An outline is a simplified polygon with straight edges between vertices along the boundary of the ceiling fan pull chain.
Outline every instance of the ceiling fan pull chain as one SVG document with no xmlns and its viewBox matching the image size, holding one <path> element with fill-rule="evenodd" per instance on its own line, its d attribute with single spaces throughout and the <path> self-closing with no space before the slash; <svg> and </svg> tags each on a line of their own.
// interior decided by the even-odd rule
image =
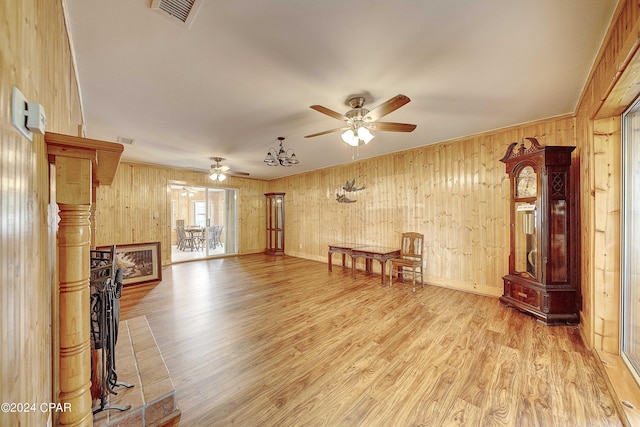
<svg viewBox="0 0 640 427">
<path fill-rule="evenodd" d="M 359 145 L 357 146 L 353 146 L 352 149 L 352 161 L 354 161 L 358 156 L 359 158 Z"/>
</svg>

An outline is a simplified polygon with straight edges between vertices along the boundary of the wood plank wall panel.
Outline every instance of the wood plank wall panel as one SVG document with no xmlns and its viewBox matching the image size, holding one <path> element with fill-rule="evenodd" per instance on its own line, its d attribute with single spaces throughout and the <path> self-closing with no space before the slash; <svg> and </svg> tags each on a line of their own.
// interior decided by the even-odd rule
<svg viewBox="0 0 640 427">
<path fill-rule="evenodd" d="M 55 219 L 49 220 L 49 166 L 43 136 L 36 135 L 31 143 L 16 131 L 9 122 L 12 86 L 17 86 L 29 100 L 42 104 L 47 114 L 47 131 L 75 134 L 77 127 L 81 122 L 80 105 L 69 45 L 60 1 L 25 0 L 0 2 L 0 118 L 0 193 L 0 402 L 50 402 L 55 400 L 54 370 L 52 328 L 52 303 L 58 298 L 52 281 L 57 275 L 52 261 L 55 257 L 55 244 L 49 237 L 55 235 Z M 0 425 L 46 426 L 48 413 L 37 411 L 33 413 L 0 413 Z"/>
<path fill-rule="evenodd" d="M 402 231 L 417 231 L 426 235 L 426 280 L 431 283 L 472 292 L 495 296 L 502 295 L 502 276 L 507 272 L 508 252 L 508 205 L 509 183 L 504 166 L 500 161 L 508 145 L 525 137 L 536 137 L 543 145 L 572 145 L 575 139 L 575 122 L 573 117 L 560 117 L 410 150 L 271 181 L 269 190 L 285 192 L 285 252 L 290 255 L 321 261 L 326 260 L 328 243 L 344 242 L 388 246 L 398 246 Z M 364 191 L 345 194 L 356 203 L 337 203 L 336 193 L 344 194 L 343 185 L 354 178 L 357 186 L 367 185 Z M 374 264 L 374 271 L 379 272 L 379 266 Z M 342 144 L 337 138 L 335 144 Z"/>
<path fill-rule="evenodd" d="M 29 144 L 3 119 L 0 123 L 0 210 L 0 336 L 3 345 L 0 351 L 1 401 L 24 401 L 37 396 L 45 400 L 51 398 L 51 363 L 49 353 L 51 288 L 48 277 L 56 275 L 49 262 L 47 240 L 47 161 L 41 137 Z M 429 229 L 443 228 L 434 237 L 442 245 L 457 239 L 446 236 L 447 225 L 432 216 L 440 212 L 433 200 L 446 199 L 435 166 L 421 169 L 419 179 L 401 174 L 401 180 L 395 178 L 394 162 L 380 159 L 366 163 L 324 170 L 266 184 L 258 181 L 247 185 L 251 190 L 240 192 L 241 250 L 245 253 L 263 250 L 264 205 L 262 192 L 279 190 L 287 191 L 287 252 L 324 261 L 327 242 L 344 240 L 365 229 L 371 241 L 393 243 L 404 226 L 417 224 Z M 0 43 L 0 115 L 8 118 L 11 86 L 17 85 L 27 97 L 44 105 L 48 118 L 48 130 L 75 135 L 81 120 L 80 103 L 59 1 L 25 0 L 0 3 L 1 32 Z M 602 314 L 592 304 L 594 266 L 595 210 L 595 161 L 592 118 L 620 71 L 619 60 L 624 58 L 637 35 L 632 29 L 638 24 L 638 0 L 622 1 L 601 55 L 585 89 L 576 116 L 577 155 L 580 159 L 583 263 L 583 327 L 589 345 L 593 345 L 591 326 L 594 319 Z M 446 253 L 429 264 L 429 276 L 452 269 L 452 256 L 471 258 L 478 282 L 494 291 L 495 282 L 504 272 L 504 235 L 491 232 L 504 226 L 506 186 L 498 177 L 501 164 L 495 164 L 495 159 L 508 142 L 536 133 L 515 127 L 509 130 L 496 132 L 464 140 L 473 160 L 465 168 L 477 167 L 478 194 L 472 194 L 468 183 L 456 197 L 460 206 L 469 206 L 465 198 L 476 197 L 478 211 L 456 220 L 473 225 L 476 217 L 484 226 L 471 226 L 471 236 L 458 236 L 472 242 L 471 255 L 444 247 Z M 335 192 L 343 180 L 356 177 L 359 182 L 373 187 L 380 200 L 362 194 L 372 212 L 363 212 L 335 202 Z M 43 425 L 45 414 L 0 414 L 0 425 Z M 462 285 L 467 289 L 473 289 L 468 271 L 457 275 L 449 270 L 451 277 L 435 276 L 444 284 Z M 565 125 L 553 132 L 556 144 L 571 133 Z M 396 183 L 426 192 L 419 197 L 405 190 L 399 195 Z M 377 233 L 369 233 L 362 219 L 381 226 Z M 104 228 L 100 233 L 104 243 L 116 237 Z M 419 155 L 430 160 L 436 148 L 422 148 L 428 153 Z M 416 200 L 399 208 L 396 202 L 411 197 Z M 167 176 L 193 176 L 189 173 L 166 172 Z M 396 220 L 402 213 L 411 215 L 411 219 Z M 541 124 L 545 126 L 563 121 L 550 120 Z M 457 206 L 453 204 L 442 212 L 447 213 Z M 447 162 L 439 157 L 438 167 Z M 618 191 L 614 185 L 606 191 Z M 163 242 L 168 237 L 164 229 Z M 308 216 L 295 217 L 302 212 Z"/>
<path fill-rule="evenodd" d="M 179 181 L 188 186 L 213 186 L 206 173 L 144 164 L 122 162 L 111 186 L 98 186 L 96 201 L 96 246 L 102 245 L 140 243 L 161 240 L 162 265 L 171 264 L 171 246 L 172 233 L 170 221 L 170 203 L 169 182 Z M 265 248 L 265 210 L 264 193 L 268 192 L 268 185 L 266 181 L 234 177 L 229 177 L 225 182 L 215 184 L 221 188 L 238 188 L 239 254 L 262 252 Z M 159 217 L 154 219 L 154 212 L 159 213 Z"/>
<path fill-rule="evenodd" d="M 606 275 L 597 279 L 597 271 L 605 261 L 599 258 L 605 255 L 597 250 L 596 239 L 607 241 L 610 248 L 617 252 L 607 254 L 619 259 L 620 241 L 616 231 L 609 227 L 603 230 L 596 230 L 597 212 L 606 212 L 608 207 L 599 205 L 610 200 L 608 193 L 620 194 L 620 180 L 612 179 L 606 188 L 596 188 L 597 176 L 604 176 L 609 166 L 609 162 L 600 162 L 599 159 L 612 159 L 620 156 L 620 144 L 599 144 L 596 151 L 593 119 L 598 113 L 627 67 L 629 57 L 633 55 L 639 41 L 637 28 L 640 21 L 640 0 L 621 0 L 615 13 L 607 35 L 576 110 L 576 121 L 577 125 L 576 142 L 578 154 L 581 158 L 580 187 L 582 229 L 581 242 L 582 250 L 581 269 L 583 294 L 593 297 L 582 299 L 581 325 L 585 339 L 589 345 L 601 351 L 611 346 L 596 335 L 602 333 L 601 327 L 596 328 L 596 323 L 617 324 L 619 316 L 619 309 L 612 311 L 610 306 L 606 308 L 594 304 L 595 280 L 605 280 L 599 286 L 609 289 L 620 288 L 619 275 Z"/>
<path fill-rule="evenodd" d="M 626 424 L 635 426 L 640 417 L 640 411 L 637 406 L 624 404 L 637 399 L 640 389 L 619 354 L 620 330 L 620 246 L 619 211 L 621 190 L 620 161 L 621 121 L 619 115 L 640 92 L 638 70 L 640 66 L 638 47 L 640 43 L 640 2 L 636 0 L 620 2 L 590 79 L 586 86 L 576 112 L 578 150 L 584 160 L 581 164 L 582 252 L 582 278 L 584 298 L 582 302 L 581 327 L 586 343 L 596 350 L 602 361 L 610 385 L 617 395 L 618 411 L 626 417 Z"/>
<path fill-rule="evenodd" d="M 593 293 L 593 252 L 594 248 L 592 240 L 594 225 L 593 220 L 594 216 L 592 212 L 594 205 L 592 194 L 592 179 L 594 166 L 593 153 L 593 146 L 588 142 L 593 140 L 593 122 L 583 114 L 576 117 L 576 141 L 577 149 L 575 150 L 581 158 L 579 174 L 580 178 L 579 189 L 580 196 L 581 242 L 581 258 L 580 262 L 582 297 L 581 302 L 580 323 L 585 339 L 589 345 L 593 345 L 592 335 L 593 331 L 593 306 L 591 300 Z"/>
<path fill-rule="evenodd" d="M 620 325 L 619 321 L 620 281 L 620 193 L 618 184 L 621 180 L 620 159 L 620 151 L 613 148 L 620 146 L 620 117 L 594 121 L 594 159 L 597 166 L 594 175 L 595 197 L 595 211 L 594 216 L 595 224 L 594 247 L 594 277 L 591 303 L 598 308 L 599 315 L 594 319 L 594 336 L 596 348 L 614 354 L 618 352 L 620 345 L 619 335 Z"/>
</svg>

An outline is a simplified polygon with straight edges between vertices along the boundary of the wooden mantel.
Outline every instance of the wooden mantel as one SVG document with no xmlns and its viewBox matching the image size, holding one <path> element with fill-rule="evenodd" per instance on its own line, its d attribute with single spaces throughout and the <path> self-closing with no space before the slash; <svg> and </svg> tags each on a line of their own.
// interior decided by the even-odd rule
<svg viewBox="0 0 640 427">
<path fill-rule="evenodd" d="M 55 156 L 90 159 L 92 163 L 92 186 L 106 185 L 110 185 L 114 179 L 124 148 L 122 144 L 114 143 L 91 139 L 61 134 L 47 132 L 45 135 L 45 140 L 50 161 L 55 164 Z"/>
<path fill-rule="evenodd" d="M 59 426 L 92 426 L 93 422 L 91 391 L 90 300 L 90 285 L 91 209 L 95 199 L 94 188 L 100 185 L 108 185 L 113 182 L 124 148 L 121 144 L 112 143 L 53 133 L 46 133 L 44 138 L 50 163 L 55 163 L 55 198 L 59 211 L 59 219 L 57 237 L 58 282 L 55 290 L 58 305 L 57 310 L 58 325 L 54 325 L 54 339 L 58 355 L 58 403 L 72 410 L 59 414 Z"/>
</svg>

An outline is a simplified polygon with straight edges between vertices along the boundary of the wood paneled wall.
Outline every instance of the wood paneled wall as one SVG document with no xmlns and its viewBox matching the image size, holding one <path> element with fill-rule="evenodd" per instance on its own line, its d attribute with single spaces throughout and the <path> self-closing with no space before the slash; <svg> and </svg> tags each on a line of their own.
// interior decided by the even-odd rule
<svg viewBox="0 0 640 427">
<path fill-rule="evenodd" d="M 96 245 L 122 244 L 161 241 L 162 265 L 171 264 L 171 243 L 172 233 L 170 217 L 170 182 L 181 182 L 188 186 L 213 186 L 206 173 L 135 163 L 122 163 L 111 186 L 102 186 L 97 189 L 96 206 Z M 265 248 L 265 211 L 264 194 L 269 187 L 266 181 L 234 177 L 230 177 L 223 182 L 214 184 L 217 188 L 238 188 L 239 254 L 263 252 Z"/>
<path fill-rule="evenodd" d="M 611 353 L 617 353 L 620 343 L 619 303 L 621 295 L 620 280 L 620 192 L 615 190 L 620 188 L 621 175 L 620 160 L 620 142 L 621 122 L 619 117 L 594 121 L 594 162 L 596 166 L 594 178 L 594 205 L 596 209 L 594 216 L 594 232 L 593 293 L 589 303 L 598 308 L 599 315 L 595 318 L 593 324 L 594 346 L 599 349 L 605 349 Z"/>
<path fill-rule="evenodd" d="M 576 111 L 577 135 L 576 143 L 581 157 L 585 160 L 581 164 L 582 271 L 583 297 L 581 316 L 581 328 L 587 344 L 593 347 L 603 361 L 608 378 L 620 401 L 636 401 L 640 393 L 640 388 L 619 356 L 620 340 L 620 298 L 621 292 L 620 269 L 620 206 L 621 184 L 620 166 L 621 144 L 621 124 L 620 115 L 639 94 L 640 71 L 640 0 L 621 0 Z M 619 404 L 619 411 L 626 416 L 629 425 L 640 424 L 640 410 L 638 406 Z"/>
<path fill-rule="evenodd" d="M 620 148 L 620 124 L 619 115 L 638 94 L 638 68 L 640 64 L 638 49 L 640 42 L 640 0 L 622 0 L 619 4 L 576 111 L 577 134 L 576 143 L 582 160 L 580 174 L 581 178 L 582 260 L 582 272 L 583 294 L 589 297 L 582 299 L 581 326 L 588 344 L 599 350 L 619 354 L 619 316 L 620 274 L 618 261 L 620 257 L 619 218 L 619 207 L 614 206 L 619 200 L 621 185 L 619 170 Z"/>
<path fill-rule="evenodd" d="M 52 324 L 58 323 L 55 317 L 56 284 L 55 257 L 55 213 L 49 216 L 49 164 L 43 137 L 37 134 L 31 143 L 11 126 L 11 88 L 16 85 L 28 100 L 41 103 L 47 115 L 47 130 L 75 135 L 82 120 L 78 92 L 64 20 L 61 1 L 24 0 L 0 2 L 1 37 L 0 42 L 0 153 L 0 402 L 55 402 L 55 385 L 53 379 L 56 363 L 53 351 Z M 0 425 L 44 426 L 50 413 L 38 411 L 28 413 L 0 413 Z"/>
<path fill-rule="evenodd" d="M 344 242 L 398 247 L 402 231 L 417 231 L 426 235 L 426 280 L 431 283 L 476 293 L 497 296 L 502 294 L 502 277 L 508 270 L 508 211 L 509 183 L 503 163 L 498 162 L 504 155 L 509 144 L 525 137 L 536 137 L 543 145 L 571 145 L 575 140 L 574 118 L 561 117 L 419 148 L 271 181 L 270 191 L 285 192 L 285 246 L 287 254 L 322 261 L 326 260 L 328 243 Z M 345 193 L 341 188 L 347 180 L 354 180 L 358 186 L 366 185 L 366 189 L 346 195 L 356 203 L 337 203 L 335 193 Z"/>
<path fill-rule="evenodd" d="M 378 244 L 395 244 L 402 230 L 413 229 L 427 234 L 428 280 L 434 283 L 491 295 L 500 294 L 501 275 L 506 271 L 506 175 L 498 161 L 509 143 L 527 136 L 538 137 L 543 144 L 578 145 L 574 156 L 580 165 L 582 237 L 582 326 L 589 345 L 617 351 L 615 341 L 595 339 L 596 321 L 617 321 L 616 310 L 601 309 L 594 293 L 620 289 L 615 268 L 604 267 L 603 257 L 616 257 L 616 220 L 601 222 L 601 215 L 608 215 L 607 205 L 619 191 L 619 180 L 613 176 L 604 186 L 601 179 L 614 164 L 599 159 L 614 159 L 620 154 L 615 132 L 605 131 L 608 135 L 596 142 L 593 118 L 607 119 L 611 107 L 602 108 L 626 68 L 638 45 L 639 0 L 622 0 L 577 110 L 575 118 L 559 118 L 493 132 L 269 182 L 231 178 L 226 185 L 240 189 L 240 253 L 261 252 L 264 248 L 264 191 L 286 191 L 286 246 L 288 254 L 325 261 L 327 243 L 342 240 L 358 240 Z M 51 332 L 55 307 L 52 286 L 56 276 L 49 242 L 55 228 L 55 217 L 49 215 L 49 168 L 42 136 L 29 143 L 9 124 L 11 89 L 16 84 L 29 99 L 41 103 L 47 113 L 49 131 L 75 135 L 82 121 L 78 91 L 64 21 L 61 1 L 26 0 L 0 2 L 0 19 L 3 35 L 0 39 L 0 118 L 0 188 L 0 402 L 51 401 L 54 394 Z M 169 234 L 166 191 L 168 180 L 181 180 L 190 185 L 205 185 L 206 174 L 125 163 L 120 169 L 113 185 L 98 194 L 96 243 L 101 244 L 162 240 L 164 262 L 171 258 L 166 253 Z M 46 425 L 47 413 L 0 413 L 0 425 Z M 335 194 L 348 178 L 368 188 L 352 196 L 359 201 L 353 204 L 337 204 Z M 610 253 L 595 251 L 601 237 L 607 243 Z M 602 288 L 594 278 L 601 274 Z"/>
</svg>

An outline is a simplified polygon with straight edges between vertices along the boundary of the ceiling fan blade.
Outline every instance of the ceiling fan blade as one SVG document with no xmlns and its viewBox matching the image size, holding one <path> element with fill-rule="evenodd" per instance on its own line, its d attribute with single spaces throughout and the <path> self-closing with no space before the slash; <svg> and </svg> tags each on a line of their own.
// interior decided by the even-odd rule
<svg viewBox="0 0 640 427">
<path fill-rule="evenodd" d="M 246 172 L 232 171 L 228 171 L 229 176 L 230 175 L 239 176 L 250 176 L 250 174 Z"/>
<path fill-rule="evenodd" d="M 322 106 L 318 105 L 311 105 L 310 108 L 334 118 L 345 121 L 349 119 L 344 115 Z"/>
<path fill-rule="evenodd" d="M 344 128 L 338 128 L 325 131 L 309 135 L 306 135 L 305 138 L 309 138 L 326 134 L 335 132 L 344 131 L 348 129 L 347 127 L 342 127 Z"/>
<path fill-rule="evenodd" d="M 365 118 L 373 121 L 377 120 L 401 107 L 409 102 L 410 102 L 410 98 L 404 95 L 400 94 L 379 105 L 369 112 Z"/>
<path fill-rule="evenodd" d="M 219 170 L 223 172 L 229 171 L 231 169 L 227 166 L 219 166 L 218 169 Z"/>
<path fill-rule="evenodd" d="M 403 123 L 385 122 L 375 122 L 371 124 L 371 128 L 375 130 L 381 131 L 404 132 L 412 132 L 418 125 L 412 124 Z"/>
</svg>

